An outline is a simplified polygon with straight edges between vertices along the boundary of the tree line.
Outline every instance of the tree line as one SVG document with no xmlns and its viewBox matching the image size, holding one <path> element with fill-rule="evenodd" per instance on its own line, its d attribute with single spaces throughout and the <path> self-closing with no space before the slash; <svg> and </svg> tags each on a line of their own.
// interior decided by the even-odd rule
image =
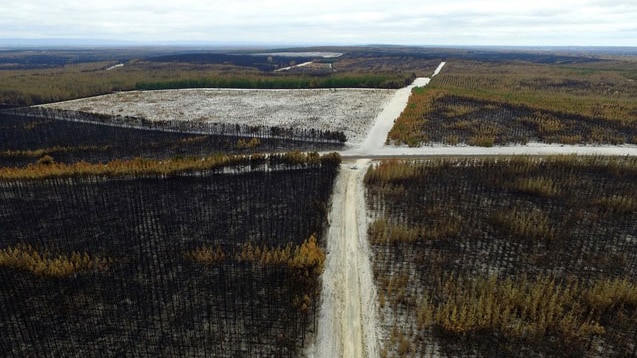
<svg viewBox="0 0 637 358">
<path fill-rule="evenodd" d="M 36 107 L 0 113 L 0 166 L 24 166 L 46 155 L 53 157 L 58 162 L 71 163 L 81 161 L 96 163 L 120 159 L 131 159 L 138 157 L 153 159 L 164 159 L 174 157 L 185 157 L 206 156 L 221 152 L 239 154 L 251 154 L 261 152 L 275 152 L 329 150 L 342 148 L 346 139 L 342 132 L 326 131 L 309 128 L 291 128 L 241 125 L 218 123 L 197 124 L 172 122 L 155 123 L 139 118 L 102 116 L 87 113 L 40 108 Z"/>
</svg>

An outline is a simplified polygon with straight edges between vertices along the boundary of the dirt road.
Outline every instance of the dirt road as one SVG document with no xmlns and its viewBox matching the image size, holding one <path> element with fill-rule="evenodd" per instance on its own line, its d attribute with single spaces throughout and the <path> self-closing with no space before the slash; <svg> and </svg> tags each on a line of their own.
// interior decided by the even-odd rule
<svg viewBox="0 0 637 358">
<path fill-rule="evenodd" d="M 385 145 L 385 139 L 395 120 L 406 106 L 412 88 L 429 84 L 429 78 L 417 78 L 413 84 L 397 91 L 375 120 L 375 124 L 361 145 L 343 154 L 348 155 L 360 155 L 363 159 L 344 161 L 337 177 L 332 198 L 332 206 L 329 216 L 329 228 L 327 240 L 327 256 L 325 268 L 322 278 L 323 286 L 316 344 L 308 350 L 308 357 L 327 358 L 344 357 L 351 358 L 378 357 L 379 353 L 376 332 L 378 326 L 376 322 L 377 303 L 370 258 L 370 250 L 367 238 L 367 219 L 363 183 L 363 176 L 370 162 L 365 156 L 370 156 L 382 150 Z M 444 63 L 437 68 L 438 73 Z"/>
<path fill-rule="evenodd" d="M 423 87 L 429 84 L 431 78 L 416 78 L 412 84 L 406 87 L 399 89 L 385 106 L 376 118 L 373 126 L 367 136 L 360 145 L 344 153 L 346 155 L 355 155 L 362 156 L 374 154 L 383 149 L 389 132 L 393 126 L 395 120 L 405 108 L 412 91 L 413 87 Z M 446 62 L 441 62 L 432 75 L 432 77 L 440 73 Z"/>
<path fill-rule="evenodd" d="M 370 253 L 366 237 L 367 224 L 362 183 L 362 177 L 370 161 L 365 158 L 343 164 L 338 175 L 332 199 L 332 209 L 329 216 L 330 228 L 328 232 L 327 247 L 328 254 L 323 280 L 322 304 L 319 322 L 316 346 L 309 356 L 320 357 L 377 357 L 375 289 L 372 280 Z"/>
</svg>

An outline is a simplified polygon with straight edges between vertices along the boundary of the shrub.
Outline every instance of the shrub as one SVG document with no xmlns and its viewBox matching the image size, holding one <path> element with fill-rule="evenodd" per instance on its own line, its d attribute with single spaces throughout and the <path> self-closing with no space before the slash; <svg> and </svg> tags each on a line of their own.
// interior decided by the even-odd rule
<svg viewBox="0 0 637 358">
<path fill-rule="evenodd" d="M 34 274 L 39 275 L 60 278 L 71 276 L 73 274 L 85 271 L 96 270 L 101 271 L 106 270 L 113 260 L 90 255 L 86 253 L 73 252 L 69 255 L 55 255 L 47 250 L 41 252 L 28 245 L 19 245 L 14 247 L 0 250 L 0 266 L 10 267 L 28 271 Z"/>
<path fill-rule="evenodd" d="M 38 158 L 37 164 L 40 165 L 50 165 L 55 163 L 54 158 L 48 155 L 44 155 L 44 156 L 39 159 Z"/>
</svg>

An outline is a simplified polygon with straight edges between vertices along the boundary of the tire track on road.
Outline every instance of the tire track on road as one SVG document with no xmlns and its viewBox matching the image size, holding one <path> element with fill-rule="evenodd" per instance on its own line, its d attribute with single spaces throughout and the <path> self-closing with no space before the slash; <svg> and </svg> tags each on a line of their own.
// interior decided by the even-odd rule
<svg viewBox="0 0 637 358">
<path fill-rule="evenodd" d="M 362 181 L 365 170 L 370 160 L 361 159 L 357 161 L 342 164 L 336 182 L 332 200 L 332 209 L 329 216 L 330 227 L 328 231 L 327 244 L 328 257 L 323 278 L 322 306 L 319 318 L 318 335 L 316 345 L 309 356 L 314 357 L 375 357 L 377 349 L 375 316 L 376 312 L 374 288 L 366 232 L 366 214 L 362 192 Z"/>
</svg>

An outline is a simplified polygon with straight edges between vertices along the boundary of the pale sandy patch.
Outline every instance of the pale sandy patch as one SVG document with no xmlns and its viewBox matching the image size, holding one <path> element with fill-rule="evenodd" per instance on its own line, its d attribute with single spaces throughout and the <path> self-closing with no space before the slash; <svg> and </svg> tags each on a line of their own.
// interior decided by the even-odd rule
<svg viewBox="0 0 637 358">
<path fill-rule="evenodd" d="M 233 89 L 183 89 L 181 90 L 141 91 L 124 92 L 50 104 L 46 107 L 103 114 L 142 117 L 151 121 L 195 121 L 215 123 L 231 123 L 270 127 L 275 126 L 286 128 L 311 128 L 319 130 L 342 131 L 347 136 L 349 144 L 356 145 L 365 138 L 375 122 L 376 117 L 395 94 L 397 90 L 379 89 L 289 89 L 273 90 Z"/>
</svg>

